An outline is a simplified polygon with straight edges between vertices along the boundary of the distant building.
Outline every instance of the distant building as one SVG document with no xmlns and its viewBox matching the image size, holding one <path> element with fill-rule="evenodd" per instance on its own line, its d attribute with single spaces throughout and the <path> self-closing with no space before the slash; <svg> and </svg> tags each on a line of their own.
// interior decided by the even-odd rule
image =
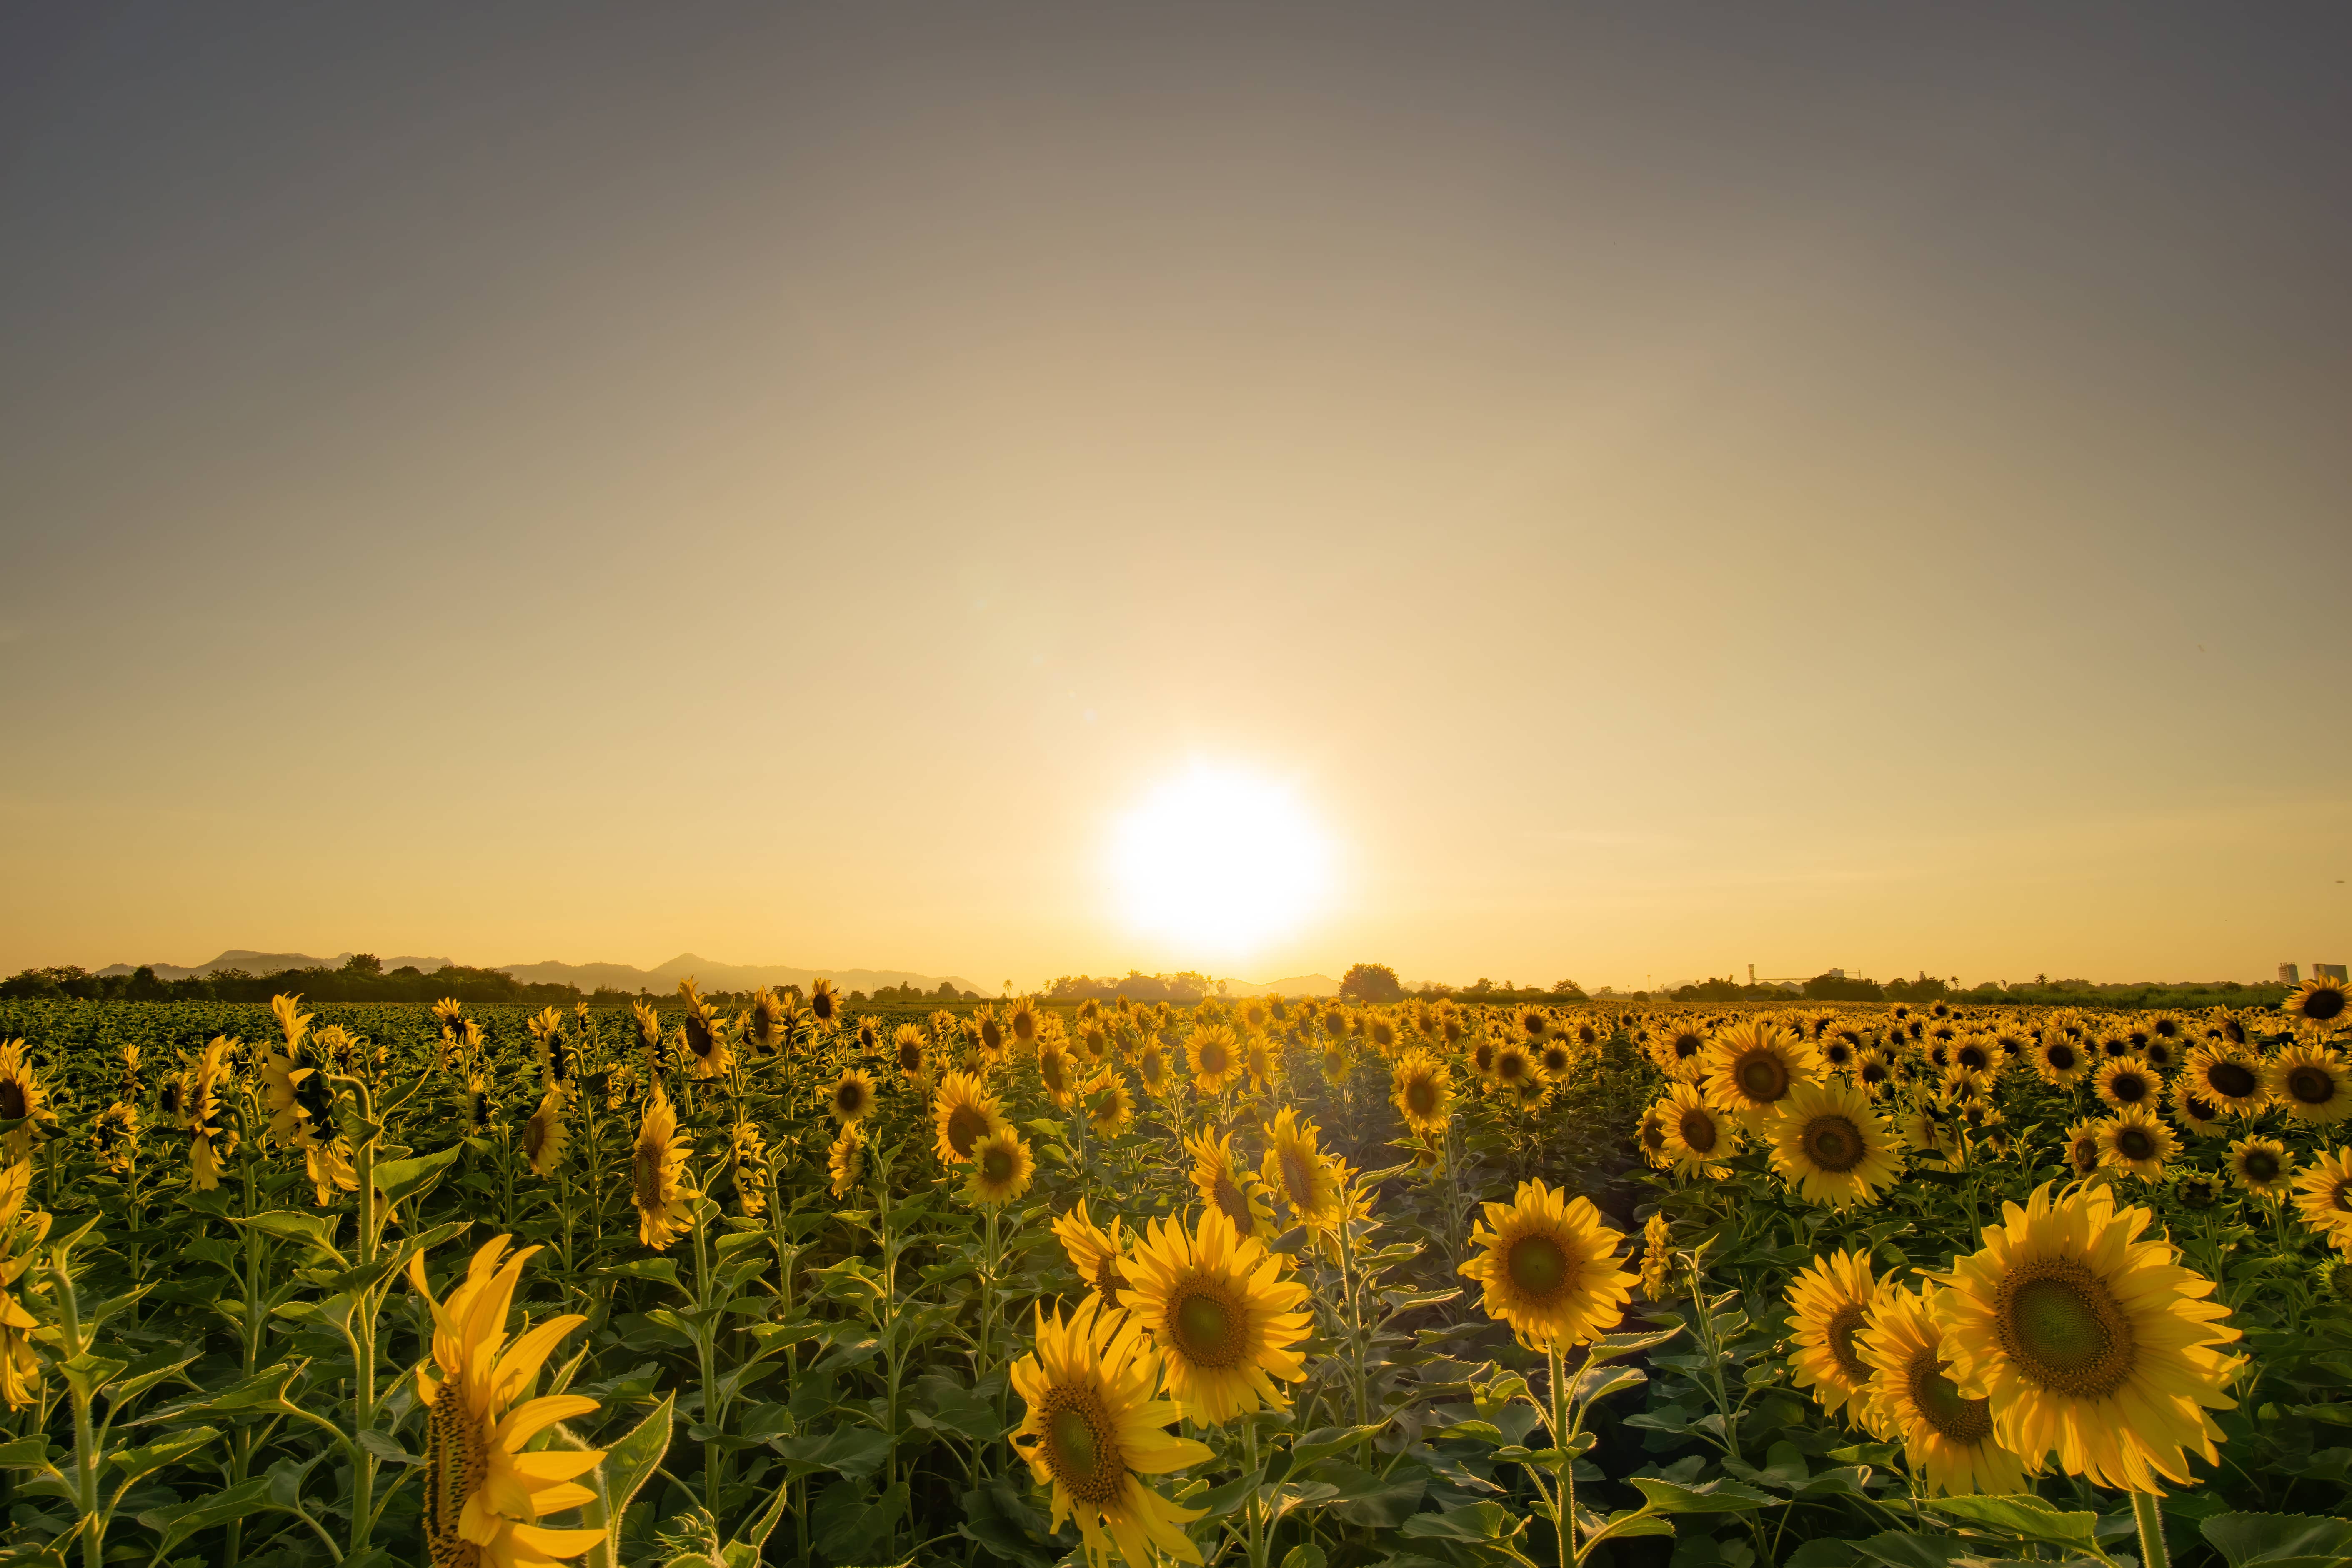
<svg viewBox="0 0 2352 1568">
<path fill-rule="evenodd" d="M 2278 966 L 2278 978 L 2280 983 L 2288 985 L 2298 985 L 2302 983 L 2298 965 L 2293 963 L 2281 963 Z"/>
<path fill-rule="evenodd" d="M 2352 975 L 2347 975 L 2347 965 L 2333 963 L 2314 963 L 2313 970 L 2315 978 L 2334 980 L 2341 984 L 2352 979 Z"/>
</svg>

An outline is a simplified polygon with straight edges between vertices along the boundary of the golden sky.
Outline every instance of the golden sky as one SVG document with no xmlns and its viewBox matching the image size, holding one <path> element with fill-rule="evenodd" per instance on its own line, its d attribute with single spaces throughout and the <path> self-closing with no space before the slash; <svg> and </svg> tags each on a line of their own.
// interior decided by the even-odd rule
<svg viewBox="0 0 2352 1568">
<path fill-rule="evenodd" d="M 1727 972 L 2242 978 L 2352 954 L 2352 756 L 2342 712 L 2352 647 L 2337 584 L 2352 525 L 2352 105 L 2336 76 L 2352 26 L 2337 8 L 1895 12 L 1884 8 L 914 7 L 737 11 L 253 7 L 236 16 L 138 5 L 12 11 L 0 35 L 0 964 L 205 960 L 224 947 L 656 963 L 686 948 L 727 962 L 907 968 L 981 981 L 1198 966 L 1264 979 L 1382 960 L 1411 978 L 1633 984 Z M 1105 869 L 1119 814 L 1196 760 L 1282 784 L 1328 837 L 1336 881 L 1321 912 L 1242 954 L 1136 929 Z"/>
</svg>

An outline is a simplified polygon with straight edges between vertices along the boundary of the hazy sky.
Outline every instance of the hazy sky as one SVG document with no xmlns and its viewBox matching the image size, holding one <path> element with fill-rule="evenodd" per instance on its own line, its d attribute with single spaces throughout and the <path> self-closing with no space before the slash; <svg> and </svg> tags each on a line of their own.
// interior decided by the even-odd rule
<svg viewBox="0 0 2352 1568">
<path fill-rule="evenodd" d="M 1327 913 L 1225 970 L 1261 978 L 1386 960 L 1410 977 L 1637 984 L 1728 970 L 2263 978 L 2276 963 L 2352 957 L 2352 649 L 2344 588 L 2352 494 L 2352 13 L 2340 6 L 759 6 L 106 5 L 71 2 L 0 13 L 0 964 L 204 960 L 226 946 L 655 963 L 685 948 L 727 961 L 905 967 L 993 982 L 1212 962 L 1126 921 L 1102 870 L 1119 811 L 1197 757 L 1288 784 L 1334 842 L 1340 884 Z"/>
</svg>

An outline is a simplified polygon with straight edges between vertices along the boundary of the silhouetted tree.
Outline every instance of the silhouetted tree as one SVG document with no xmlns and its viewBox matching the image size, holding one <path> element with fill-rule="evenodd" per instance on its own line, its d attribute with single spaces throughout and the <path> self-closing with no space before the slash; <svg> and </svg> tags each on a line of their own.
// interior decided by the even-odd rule
<svg viewBox="0 0 2352 1568">
<path fill-rule="evenodd" d="M 1390 1003 L 1402 999 L 1403 990 L 1392 968 L 1386 965 L 1358 963 L 1349 968 L 1341 981 L 1339 994 L 1347 999 L 1373 1003 Z"/>
</svg>

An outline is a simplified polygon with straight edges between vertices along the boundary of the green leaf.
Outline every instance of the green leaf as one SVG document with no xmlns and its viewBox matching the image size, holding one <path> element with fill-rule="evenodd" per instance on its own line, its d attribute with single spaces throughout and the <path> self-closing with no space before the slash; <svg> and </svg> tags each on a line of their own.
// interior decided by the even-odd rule
<svg viewBox="0 0 2352 1568">
<path fill-rule="evenodd" d="M 160 1560 L 174 1547 L 205 1528 L 249 1514 L 265 1504 L 271 1482 L 268 1476 L 252 1479 L 225 1490 L 182 1503 L 145 1510 L 135 1516 L 139 1524 L 160 1536 L 152 1555 Z"/>
<path fill-rule="evenodd" d="M 1642 1353 L 1669 1342 L 1684 1331 L 1678 1325 L 1659 1331 L 1603 1335 L 1591 1342 L 1584 1365 L 1588 1367 L 1598 1366 L 1624 1357 Z"/>
<path fill-rule="evenodd" d="M 1589 1366 L 1575 1375 L 1570 1384 L 1570 1399 L 1588 1404 L 1625 1389 L 1642 1385 L 1649 1382 L 1647 1373 L 1639 1369 L 1628 1367 Z"/>
<path fill-rule="evenodd" d="M 1580 1517 L 1580 1527 L 1586 1548 L 1603 1541 L 1648 1536 L 1675 1536 L 1675 1531 L 1671 1521 L 1646 1508 L 1622 1510 L 1602 1521 L 1586 1513 Z"/>
<path fill-rule="evenodd" d="M 1685 1486 L 1654 1478 L 1635 1477 L 1626 1482 L 1643 1492 L 1652 1511 L 1662 1514 L 1745 1511 L 1777 1501 L 1772 1497 L 1733 1480 L 1716 1480 L 1697 1486 Z"/>
<path fill-rule="evenodd" d="M 2096 1541 L 2097 1516 L 2093 1512 L 2066 1512 L 2039 1497 L 2029 1494 L 2011 1496 L 1966 1496 L 1923 1500 L 1927 1508 L 1979 1528 L 2003 1531 L 2031 1542 L 2064 1547 L 2081 1555 L 2099 1555 Z"/>
<path fill-rule="evenodd" d="M 381 1162 L 373 1166 L 373 1184 L 387 1202 L 397 1203 L 424 1190 L 461 1152 L 461 1146 L 454 1144 L 434 1154 Z"/>
<path fill-rule="evenodd" d="M 2206 1520 L 2199 1527 L 2206 1541 L 2223 1554 L 2231 1568 L 2328 1568 L 2352 1562 L 2352 1521 L 2308 1516 L 2260 1513 L 2231 1513 Z"/>
<path fill-rule="evenodd" d="M 1283 1559 L 1279 1568 L 1327 1568 L 1327 1558 L 1321 1548 L 1311 1542 L 1292 1548 Z"/>
<path fill-rule="evenodd" d="M 667 1257 L 636 1259 L 601 1268 L 597 1272 L 610 1278 L 652 1279 L 676 1287 L 679 1285 L 677 1260 Z"/>
<path fill-rule="evenodd" d="M 606 1448 L 604 1459 L 586 1479 L 596 1498 L 581 1508 L 581 1523 L 585 1528 L 604 1530 L 604 1542 L 588 1552 L 587 1568 L 620 1568 L 619 1541 L 622 1523 L 636 1493 L 653 1475 L 669 1447 L 674 1415 L 674 1395 L 665 1394 L 659 1403 L 628 1432 Z"/>
<path fill-rule="evenodd" d="M 1346 1523 L 1374 1530 L 1396 1529 L 1414 1514 L 1427 1490 L 1430 1473 L 1418 1466 L 1401 1466 L 1390 1475 L 1377 1475 L 1336 1458 L 1326 1458 L 1302 1475 L 1294 1468 L 1292 1479 L 1321 1481 L 1338 1487 L 1338 1494 L 1323 1502 L 1326 1511 Z"/>
<path fill-rule="evenodd" d="M 841 1426 L 827 1431 L 788 1437 L 769 1437 L 768 1446 L 783 1458 L 788 1467 L 800 1475 L 830 1469 L 857 1482 L 871 1479 L 881 1468 L 892 1447 L 890 1435 L 875 1428 Z"/>
<path fill-rule="evenodd" d="M 1388 1424 L 1381 1422 L 1357 1426 L 1342 1426 L 1319 1428 L 1295 1438 L 1290 1448 L 1292 1468 L 1296 1471 L 1332 1455 L 1354 1449 L 1365 1439 L 1379 1433 Z"/>
<path fill-rule="evenodd" d="M 1407 1537 L 1486 1542 L 1508 1540 L 1525 1528 L 1525 1519 L 1516 1521 L 1501 1505 L 1489 1501 L 1478 1501 L 1437 1513 L 1417 1512 L 1404 1521 L 1401 1531 Z"/>
<path fill-rule="evenodd" d="M 121 1487 L 135 1483 L 139 1479 L 194 1451 L 220 1435 L 215 1427 L 200 1426 L 174 1434 L 151 1445 L 119 1449 L 106 1456 L 106 1462 L 116 1468 L 115 1486 Z"/>
<path fill-rule="evenodd" d="M 1953 1535 L 1929 1536 L 1906 1532 L 1887 1532 L 1852 1543 L 1863 1557 L 1890 1568 L 1945 1568 L 1956 1558 L 1970 1553 L 1971 1544 Z"/>
<path fill-rule="evenodd" d="M 246 1218 L 234 1215 L 226 1216 L 231 1223 L 247 1226 L 273 1238 L 296 1242 L 306 1246 L 341 1270 L 351 1268 L 348 1259 L 331 1244 L 336 1226 L 334 1215 L 274 1209 Z"/>
<path fill-rule="evenodd" d="M 1219 1518 L 1238 1509 L 1264 1482 L 1265 1470 L 1262 1468 L 1249 1472 L 1211 1490 L 1192 1504 L 1205 1510 L 1204 1517 L 1212 1519 Z"/>
</svg>

